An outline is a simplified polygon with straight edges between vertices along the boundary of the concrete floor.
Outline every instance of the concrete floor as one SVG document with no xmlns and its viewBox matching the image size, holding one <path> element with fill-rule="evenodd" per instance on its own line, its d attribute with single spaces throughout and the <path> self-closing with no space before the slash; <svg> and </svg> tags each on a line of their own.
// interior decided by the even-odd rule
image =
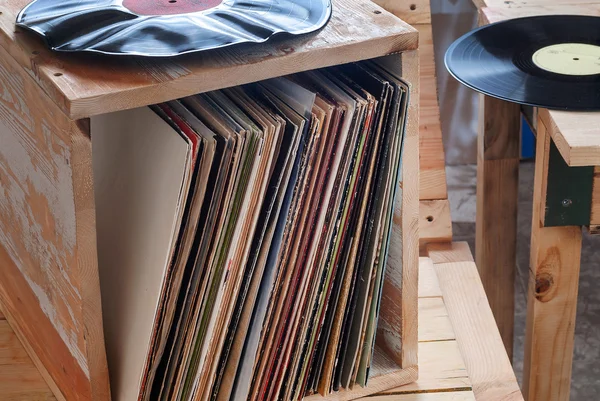
<svg viewBox="0 0 600 401">
<path fill-rule="evenodd" d="M 600 240 L 600 236 L 591 236 L 584 230 L 575 340 L 575 345 L 571 392 L 571 401 L 600 400 L 600 293 L 595 285 L 600 279 Z M 526 292 L 528 275 L 533 187 L 534 166 L 533 162 L 522 162 L 520 169 L 520 179 L 517 250 L 517 279 L 515 283 L 516 301 L 515 327 L 514 368 L 520 384 L 522 379 L 526 310 Z M 474 254 L 475 248 L 476 182 L 476 166 L 447 166 L 447 177 L 453 224 L 454 241 L 467 241 Z"/>
</svg>

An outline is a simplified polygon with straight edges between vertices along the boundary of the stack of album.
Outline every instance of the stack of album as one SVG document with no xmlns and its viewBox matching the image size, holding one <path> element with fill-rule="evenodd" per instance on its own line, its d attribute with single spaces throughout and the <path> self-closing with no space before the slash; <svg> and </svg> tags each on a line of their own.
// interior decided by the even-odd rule
<svg viewBox="0 0 600 401">
<path fill-rule="evenodd" d="M 323 394 L 367 385 L 374 356 L 380 302 L 397 194 L 409 88 L 400 78 L 378 63 L 366 61 L 205 93 L 157 105 L 93 118 L 92 124 L 100 273 L 105 334 L 113 398 L 117 401 L 299 400 L 310 394 Z"/>
</svg>

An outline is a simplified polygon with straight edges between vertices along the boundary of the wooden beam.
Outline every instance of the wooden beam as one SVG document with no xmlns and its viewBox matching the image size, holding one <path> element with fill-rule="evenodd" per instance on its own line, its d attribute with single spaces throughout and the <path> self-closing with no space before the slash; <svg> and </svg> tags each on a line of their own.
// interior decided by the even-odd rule
<svg viewBox="0 0 600 401">
<path fill-rule="evenodd" d="M 582 233 L 581 227 L 543 227 L 545 206 L 551 136 L 541 118 L 538 122 L 533 210 L 531 249 L 531 261 L 529 282 L 523 389 L 528 401 L 565 401 L 569 399 L 576 311 L 580 264 Z"/>
<path fill-rule="evenodd" d="M 476 261 L 487 296 L 506 348 L 508 355 L 512 358 L 514 323 L 514 284 L 516 264 L 517 209 L 518 195 L 518 179 L 520 139 L 520 109 L 518 105 L 481 95 L 480 124 L 478 139 L 476 246 Z"/>
<path fill-rule="evenodd" d="M 523 401 L 522 396 L 509 360 L 503 346 L 502 339 L 497 329 L 476 267 L 473 262 L 448 263 L 434 264 L 435 270 L 438 276 L 445 304 L 472 384 L 475 397 L 478 401 Z"/>
</svg>

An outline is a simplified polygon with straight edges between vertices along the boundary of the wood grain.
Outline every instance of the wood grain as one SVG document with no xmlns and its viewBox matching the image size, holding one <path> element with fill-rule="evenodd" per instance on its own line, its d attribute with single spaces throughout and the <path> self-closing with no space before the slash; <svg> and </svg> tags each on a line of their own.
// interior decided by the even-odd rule
<svg viewBox="0 0 600 401">
<path fill-rule="evenodd" d="M 471 391 L 458 391 L 456 392 L 448 392 L 426 393 L 418 393 L 395 395 L 377 396 L 373 397 L 368 401 L 475 401 L 474 393 Z"/>
<path fill-rule="evenodd" d="M 424 24 L 431 24 L 430 0 L 372 0 L 382 7 L 400 18 L 404 21 L 411 25 Z"/>
<path fill-rule="evenodd" d="M 502 339 L 499 332 L 496 328 L 494 319 L 474 262 L 458 262 L 456 263 L 443 263 L 434 265 L 441 287 L 445 304 L 456 335 L 457 341 L 467 369 L 472 384 L 475 397 L 478 401 L 519 401 L 523 400 L 511 365 L 503 346 Z"/>
<path fill-rule="evenodd" d="M 598 4 L 598 0 L 481 0 L 481 2 L 485 4 L 486 7 L 516 8 L 520 8 L 527 7 L 525 8 L 553 5 L 551 6 L 562 5 L 566 6 Z"/>
<path fill-rule="evenodd" d="M 452 240 L 452 226 L 450 216 L 450 205 L 448 200 L 421 200 L 419 210 L 419 223 L 420 245 L 421 248 L 430 243 L 450 243 Z"/>
<path fill-rule="evenodd" d="M 514 284 L 516 264 L 516 252 L 518 183 L 520 128 L 520 106 L 480 94 L 480 126 L 478 136 L 476 243 L 476 261 L 487 296 L 506 347 L 508 355 L 512 357 L 514 324 Z"/>
<path fill-rule="evenodd" d="M 276 38 L 264 44 L 236 46 L 216 51 L 199 53 L 172 59 L 114 58 L 85 55 L 56 55 L 47 50 L 39 39 L 28 33 L 20 32 L 16 35 L 14 22 L 18 13 L 30 0 L 7 0 L 0 7 L 0 43 L 42 87 L 67 115 L 74 119 L 157 103 L 198 93 L 313 69 L 365 59 L 416 48 L 418 41 L 417 31 L 374 3 L 357 0 L 336 0 L 330 22 L 318 33 L 292 38 Z"/>
<path fill-rule="evenodd" d="M 419 299 L 419 341 L 424 342 L 453 340 L 456 338 L 446 309 L 442 297 L 424 297 Z M 422 359 L 422 352 L 418 355 Z"/>
<path fill-rule="evenodd" d="M 431 258 L 432 262 L 436 264 L 441 263 L 464 262 L 473 262 L 473 256 L 468 244 L 465 242 L 453 242 L 448 244 L 439 243 L 429 244 L 427 247 L 427 251 L 429 258 Z"/>
<path fill-rule="evenodd" d="M 27 401 L 55 401 L 56 399 L 52 393 L 6 321 L 0 321 L 0 398 L 4 400 Z"/>
<path fill-rule="evenodd" d="M 433 37 L 431 24 L 415 26 L 419 32 L 420 72 L 420 139 L 420 200 L 429 200 L 447 199 L 447 188 L 445 166 L 445 156 L 442 137 L 435 65 Z M 450 215 L 446 217 L 446 222 L 450 225 Z"/>
<path fill-rule="evenodd" d="M 528 302 L 523 387 L 525 395 L 529 401 L 556 401 L 569 399 L 572 365 L 574 336 L 581 251 L 582 232 L 581 227 L 544 227 L 542 220 L 544 216 L 551 138 L 544 121 L 540 118 L 538 125 L 533 207 L 530 273 L 528 288 Z"/>
<path fill-rule="evenodd" d="M 91 148 L 89 135 L 84 124 L 79 125 L 69 120 L 40 90 L 32 78 L 0 47 L 0 89 L 3 94 L 0 100 L 0 181 L 3 185 L 0 196 L 0 297 L 3 311 L 28 350 L 35 354 L 34 361 L 45 367 L 44 378 L 50 378 L 63 396 L 70 400 L 109 400 L 108 373 L 104 353 L 95 238 L 90 232 L 95 230 L 94 202 L 91 184 Z"/>
<path fill-rule="evenodd" d="M 427 257 L 421 257 L 419 260 L 419 279 L 418 290 L 419 298 L 432 297 L 441 297 L 442 295 L 437 276 L 435 273 L 432 260 Z"/>
</svg>

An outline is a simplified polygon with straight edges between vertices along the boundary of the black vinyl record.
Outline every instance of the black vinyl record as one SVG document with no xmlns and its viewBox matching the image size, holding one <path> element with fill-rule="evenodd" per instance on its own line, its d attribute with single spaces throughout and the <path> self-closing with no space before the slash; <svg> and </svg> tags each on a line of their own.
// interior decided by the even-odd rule
<svg viewBox="0 0 600 401">
<path fill-rule="evenodd" d="M 488 25 L 467 33 L 452 44 L 445 55 L 445 63 L 448 70 L 458 81 L 475 90 L 490 96 L 517 103 L 551 109 L 587 111 L 600 110 L 600 17 L 565 15 L 555 15 L 519 18 Z"/>
<path fill-rule="evenodd" d="M 260 43 L 279 33 L 298 35 L 315 31 L 321 28 L 329 21 L 332 11 L 331 0 L 67 0 L 63 1 L 49 0 L 35 0 L 23 9 L 17 17 L 17 25 L 35 32 L 43 37 L 53 50 L 69 52 L 84 51 L 115 55 L 129 55 L 163 57 L 219 48 L 239 43 L 250 42 Z"/>
</svg>

